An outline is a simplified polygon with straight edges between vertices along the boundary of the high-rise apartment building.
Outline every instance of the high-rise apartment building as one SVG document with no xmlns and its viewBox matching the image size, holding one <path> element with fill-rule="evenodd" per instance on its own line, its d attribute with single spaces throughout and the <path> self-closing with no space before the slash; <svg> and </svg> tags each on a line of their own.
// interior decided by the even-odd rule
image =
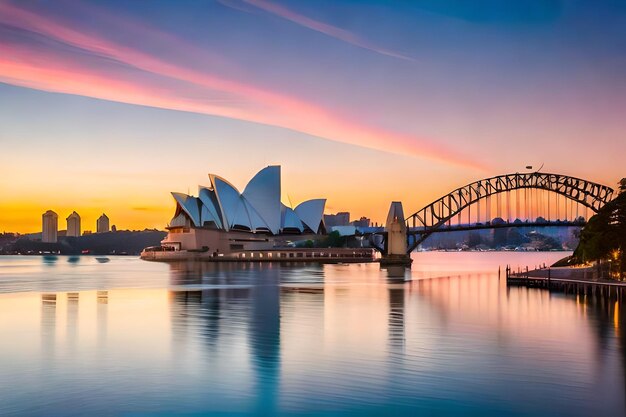
<svg viewBox="0 0 626 417">
<path fill-rule="evenodd" d="M 57 243 L 58 233 L 58 215 L 54 211 L 48 210 L 42 216 L 42 242 L 53 243 Z"/>
<path fill-rule="evenodd" d="M 96 232 L 99 233 L 105 233 L 110 231 L 109 220 L 109 218 L 104 213 L 97 219 Z"/>
<path fill-rule="evenodd" d="M 78 213 L 74 211 L 66 218 L 67 224 L 67 229 L 66 236 L 71 237 L 79 237 L 81 234 L 81 219 Z"/>
</svg>

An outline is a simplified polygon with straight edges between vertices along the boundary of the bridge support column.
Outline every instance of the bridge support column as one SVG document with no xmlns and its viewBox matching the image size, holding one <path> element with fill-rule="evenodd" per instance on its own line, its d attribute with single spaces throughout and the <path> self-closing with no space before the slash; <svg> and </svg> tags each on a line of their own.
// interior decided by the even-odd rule
<svg viewBox="0 0 626 417">
<path fill-rule="evenodd" d="M 389 211 L 385 228 L 387 232 L 387 238 L 385 246 L 386 251 L 381 260 L 381 266 L 396 265 L 411 266 L 412 260 L 407 252 L 407 228 L 405 223 L 405 219 L 401 202 L 392 202 Z"/>
</svg>

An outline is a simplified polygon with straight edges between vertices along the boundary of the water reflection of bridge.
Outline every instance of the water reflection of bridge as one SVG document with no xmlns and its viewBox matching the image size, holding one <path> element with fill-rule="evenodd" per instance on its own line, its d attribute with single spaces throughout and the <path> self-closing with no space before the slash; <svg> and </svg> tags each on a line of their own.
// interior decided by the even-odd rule
<svg viewBox="0 0 626 417">
<path fill-rule="evenodd" d="M 582 340 L 576 343 L 594 343 L 598 353 L 597 366 L 624 366 L 626 341 L 619 329 L 623 313 L 615 302 L 577 298 L 570 300 L 533 289 L 507 289 L 504 280 L 498 281 L 493 272 L 405 282 L 387 278 L 379 269 L 364 270 L 357 285 L 333 281 L 333 276 L 341 266 L 289 267 L 266 264 L 234 265 L 183 263 L 172 268 L 172 283 L 176 288 L 182 282 L 187 283 L 171 294 L 173 338 L 196 335 L 205 347 L 209 360 L 221 361 L 218 346 L 224 346 L 224 340 L 240 334 L 249 355 L 243 362 L 250 364 L 251 381 L 247 381 L 254 390 L 253 400 L 259 411 L 279 412 L 292 391 L 306 392 L 314 398 L 323 388 L 306 382 L 323 374 L 338 352 L 344 352 L 339 357 L 346 359 L 345 352 L 353 352 L 359 360 L 382 365 L 373 384 L 380 384 L 381 392 L 406 389 L 398 376 L 405 372 L 404 363 L 428 352 L 446 349 L 445 340 L 459 337 L 477 325 L 485 333 L 483 338 L 471 337 L 477 352 L 497 346 L 501 353 L 527 360 L 534 343 L 541 343 L 548 354 L 538 362 L 548 364 L 562 353 L 556 339 L 571 342 L 572 323 L 582 315 L 602 322 L 593 338 Z M 617 348 L 621 358 L 607 360 L 607 351 Z M 566 321 L 554 329 L 554 317 L 559 317 Z M 316 277 L 306 282 L 309 271 Z M 546 343 L 546 330 L 551 335 Z"/>
<path fill-rule="evenodd" d="M 363 394 L 397 402 L 435 392 L 444 396 L 462 383 L 484 388 L 484 370 L 491 367 L 523 373 L 502 377 L 534 400 L 573 376 L 572 382 L 582 391 L 606 395 L 614 407 L 624 398 L 623 383 L 626 337 L 621 327 L 626 313 L 619 302 L 599 296 L 565 296 L 538 289 L 509 288 L 492 273 L 445 272 L 443 278 L 418 280 L 403 282 L 371 265 L 300 267 L 182 263 L 171 268 L 172 290 L 113 290 L 110 294 L 97 292 L 39 294 L 4 325 L 14 346 L 30 346 L 33 339 L 21 330 L 30 314 L 21 314 L 40 304 L 41 364 L 53 367 L 70 357 L 74 368 L 91 367 L 106 376 L 121 363 L 148 375 L 156 369 L 166 383 L 188 384 L 182 402 L 195 397 L 207 400 L 201 407 L 231 406 L 246 410 L 279 414 L 295 404 L 314 409 L 316 399 L 337 392 L 347 395 Z M 493 387 L 497 396 L 510 387 Z M 223 397 L 222 392 L 239 390 L 237 395 Z M 553 374 L 531 375 L 552 368 Z M 541 379 L 548 375 L 565 378 L 560 380 Z M 170 373 L 179 378 L 168 381 Z M 42 377 L 33 374 L 34 383 Z M 233 398 L 243 405 L 228 402 Z"/>
</svg>

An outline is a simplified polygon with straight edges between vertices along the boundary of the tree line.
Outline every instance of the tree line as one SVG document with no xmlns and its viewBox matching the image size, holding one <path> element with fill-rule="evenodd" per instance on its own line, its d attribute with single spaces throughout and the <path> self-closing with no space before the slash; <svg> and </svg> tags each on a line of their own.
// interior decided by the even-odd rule
<svg viewBox="0 0 626 417">
<path fill-rule="evenodd" d="M 619 193 L 617 197 L 602 207 L 597 214 L 590 218 L 588 222 L 581 231 L 579 244 L 573 255 L 574 260 L 580 264 L 592 261 L 610 262 L 615 277 L 621 280 L 626 278 L 626 177 L 619 182 Z"/>
</svg>

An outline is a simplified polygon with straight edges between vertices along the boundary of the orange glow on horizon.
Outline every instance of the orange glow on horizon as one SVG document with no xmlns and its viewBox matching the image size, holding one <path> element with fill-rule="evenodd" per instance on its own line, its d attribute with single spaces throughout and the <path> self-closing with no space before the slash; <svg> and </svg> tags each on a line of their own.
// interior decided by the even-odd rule
<svg viewBox="0 0 626 417">
<path fill-rule="evenodd" d="M 0 213 L 11 213 L 0 216 L 0 232 L 36 233 L 41 231 L 41 216 L 47 210 L 54 210 L 59 215 L 59 230 L 65 230 L 65 219 L 73 211 L 77 211 L 81 218 L 81 230 L 95 230 L 96 219 L 104 212 L 110 219 L 111 225 L 115 224 L 119 230 L 164 229 L 174 213 L 175 204 L 168 191 L 164 190 L 150 199 L 129 201 L 129 197 L 124 191 L 119 198 L 104 198 L 101 202 L 81 201 L 84 195 L 75 196 L 70 194 L 58 195 L 42 204 L 42 200 L 13 200 L 0 203 Z M 361 190 L 339 189 L 321 194 L 310 192 L 303 192 L 291 197 L 294 206 L 307 199 L 323 197 L 327 198 L 326 215 L 346 211 L 351 212 L 351 220 L 357 220 L 362 216 L 370 218 L 372 222 L 383 223 L 393 197 L 378 196 L 374 199 L 369 195 L 360 194 Z M 411 214 L 429 202 L 424 194 L 403 200 L 406 214 Z M 289 204 L 288 200 L 283 197 L 283 203 Z M 395 195 L 400 195 L 399 189 Z"/>
<path fill-rule="evenodd" d="M 480 179 L 546 164 L 545 171 L 583 178 L 613 187 L 623 175 L 620 157 L 626 150 L 626 141 L 621 140 L 626 125 L 620 111 L 624 98 L 607 49 L 601 65 L 590 67 L 578 34 L 560 46 L 562 55 L 522 42 L 529 34 L 524 24 L 509 28 L 519 34 L 504 39 L 479 24 L 451 20 L 447 25 L 415 25 L 410 19 L 438 20 L 441 16 L 398 15 L 396 6 L 377 9 L 354 5 L 319 10 L 267 0 L 228 0 L 193 5 L 206 20 L 180 12 L 186 18 L 171 22 L 166 13 L 140 13 L 146 5 L 75 3 L 58 6 L 48 2 L 0 1 L 0 172 L 0 232 L 40 233 L 42 213 L 51 209 L 59 215 L 59 230 L 64 230 L 67 215 L 76 210 L 82 218 L 82 230 L 94 230 L 97 217 L 106 213 L 119 230 L 165 229 L 176 207 L 170 191 L 197 195 L 197 185 L 208 185 L 208 171 L 230 180 L 241 191 L 256 172 L 270 164 L 283 166 L 282 202 L 294 206 L 307 199 L 326 198 L 326 213 L 350 212 L 352 221 L 364 216 L 379 224 L 385 221 L 391 201 L 401 201 L 407 217 L 453 190 Z M 591 210 L 539 193 L 526 200 L 525 191 L 475 204 L 461 214 L 460 223 L 499 218 L 533 219 L 540 215 L 551 220 L 593 215 Z M 525 40 L 541 45 L 550 31 Z M 531 66 L 516 65 L 521 55 Z"/>
<path fill-rule="evenodd" d="M 118 230 L 135 230 L 154 229 L 163 230 L 173 213 L 173 205 L 165 207 L 154 207 L 134 209 L 121 207 L 117 205 L 108 205 L 104 207 L 73 205 L 75 206 L 35 203 L 31 203 L 10 205 L 6 204 L 0 204 L 0 212 L 11 213 L 11 217 L 3 215 L 0 219 L 0 232 L 15 232 L 24 234 L 41 232 L 42 224 L 41 217 L 46 210 L 52 210 L 58 214 L 58 230 L 66 230 L 66 219 L 74 210 L 81 216 L 81 233 L 87 231 L 95 232 L 97 218 L 104 213 L 110 218 L 110 226 L 115 225 Z"/>
</svg>

